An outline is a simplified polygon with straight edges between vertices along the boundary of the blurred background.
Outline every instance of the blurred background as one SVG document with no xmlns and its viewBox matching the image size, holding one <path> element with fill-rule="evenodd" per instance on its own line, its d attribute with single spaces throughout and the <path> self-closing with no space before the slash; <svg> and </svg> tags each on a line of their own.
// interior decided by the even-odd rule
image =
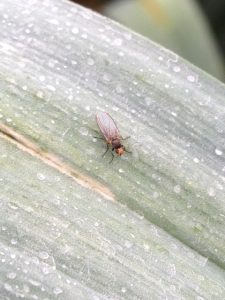
<svg viewBox="0 0 225 300">
<path fill-rule="evenodd" d="M 216 77 L 225 83 L 225 0 L 70 0 L 76 3 L 83 5 L 111 18 L 139 33 L 151 39 L 172 50 L 192 63 Z"/>
</svg>

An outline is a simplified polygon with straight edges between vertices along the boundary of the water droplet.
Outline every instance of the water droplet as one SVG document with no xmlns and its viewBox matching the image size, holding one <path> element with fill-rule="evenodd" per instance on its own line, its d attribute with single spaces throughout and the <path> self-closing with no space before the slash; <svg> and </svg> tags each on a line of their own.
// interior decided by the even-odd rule
<svg viewBox="0 0 225 300">
<path fill-rule="evenodd" d="M 112 77 L 108 74 L 106 72 L 103 76 L 103 80 L 109 82 L 110 82 L 111 78 Z"/>
<path fill-rule="evenodd" d="M 72 31 L 73 34 L 78 34 L 79 33 L 79 29 L 75 27 L 73 27 L 71 31 Z"/>
<path fill-rule="evenodd" d="M 42 91 L 37 91 L 36 96 L 39 98 L 43 98 L 44 94 Z"/>
<path fill-rule="evenodd" d="M 174 66 L 173 69 L 173 71 L 177 73 L 177 72 L 181 72 L 179 71 L 181 70 L 179 66 Z"/>
<path fill-rule="evenodd" d="M 45 251 L 41 251 L 40 253 L 39 251 L 39 258 L 44 259 L 48 259 L 49 258 L 49 254 Z"/>
<path fill-rule="evenodd" d="M 80 36 L 84 39 L 88 39 L 86 38 L 88 37 L 86 33 L 84 33 Z"/>
<path fill-rule="evenodd" d="M 46 176 L 45 175 L 41 173 L 37 173 L 37 178 L 42 181 L 46 179 Z"/>
<path fill-rule="evenodd" d="M 174 192 L 178 194 L 181 192 L 181 187 L 179 185 L 175 185 L 177 186 L 174 186 Z"/>
<path fill-rule="evenodd" d="M 177 113 L 172 111 L 171 114 L 172 115 L 175 117 L 177 117 Z"/>
<path fill-rule="evenodd" d="M 7 273 L 7 278 L 11 279 L 15 279 L 17 275 L 16 274 L 15 272 L 11 272 Z"/>
<path fill-rule="evenodd" d="M 46 76 L 42 75 L 40 77 L 39 75 L 39 79 L 41 82 L 45 81 L 45 77 Z"/>
<path fill-rule="evenodd" d="M 114 106 L 112 108 L 113 111 L 118 111 L 120 109 L 118 107 Z"/>
<path fill-rule="evenodd" d="M 214 197 L 215 196 L 215 192 L 214 188 L 210 187 L 209 187 L 207 191 L 209 196 Z"/>
<path fill-rule="evenodd" d="M 216 155 L 220 155 L 219 156 L 223 154 L 222 150 L 221 150 L 217 148 L 215 150 Z"/>
<path fill-rule="evenodd" d="M 116 91 L 121 94 L 125 93 L 124 92 L 124 90 L 122 86 L 121 85 L 117 85 L 116 87 Z"/>
<path fill-rule="evenodd" d="M 53 91 L 53 92 L 57 90 L 56 89 L 55 87 L 51 85 L 47 85 L 48 90 Z"/>
<path fill-rule="evenodd" d="M 4 286 L 5 290 L 10 291 L 11 293 L 12 289 L 11 285 L 7 284 L 9 283 L 5 283 Z"/>
<path fill-rule="evenodd" d="M 18 209 L 18 205 L 12 202 L 9 202 L 8 205 L 11 209 L 16 210 Z"/>
<path fill-rule="evenodd" d="M 11 244 L 14 245 L 18 244 L 17 243 L 17 240 L 14 238 L 11 239 Z"/>
<path fill-rule="evenodd" d="M 128 33 L 125 33 L 124 36 L 127 40 L 131 40 L 132 38 L 132 34 Z"/>
<path fill-rule="evenodd" d="M 81 127 L 79 130 L 80 134 L 84 136 L 87 136 L 88 134 L 88 129 L 84 127 Z"/>
<path fill-rule="evenodd" d="M 88 58 L 87 60 L 87 64 L 91 66 L 95 64 L 95 62 L 93 58 Z"/>
<path fill-rule="evenodd" d="M 155 191 L 153 194 L 154 199 L 155 198 L 158 198 L 159 197 L 159 193 Z"/>
<path fill-rule="evenodd" d="M 116 38 L 113 42 L 113 45 L 116 46 L 121 46 L 123 42 L 124 41 L 120 38 Z"/>
<path fill-rule="evenodd" d="M 53 291 L 55 295 L 58 295 L 64 292 L 63 291 L 60 287 L 55 287 Z"/>
<path fill-rule="evenodd" d="M 148 244 L 144 244 L 143 246 L 145 251 L 149 251 L 150 247 Z"/>
<path fill-rule="evenodd" d="M 195 78 L 193 75 L 189 75 L 188 77 L 187 75 L 187 80 L 190 82 L 195 82 L 196 79 Z"/>
<path fill-rule="evenodd" d="M 56 19 L 50 19 L 46 21 L 49 22 L 47 23 L 54 25 L 59 25 L 59 21 Z"/>
<path fill-rule="evenodd" d="M 133 246 L 133 243 L 127 240 L 125 242 L 125 247 L 129 249 L 130 248 Z"/>
<path fill-rule="evenodd" d="M 193 160 L 195 163 L 199 163 L 199 159 L 198 158 L 194 158 Z"/>
</svg>

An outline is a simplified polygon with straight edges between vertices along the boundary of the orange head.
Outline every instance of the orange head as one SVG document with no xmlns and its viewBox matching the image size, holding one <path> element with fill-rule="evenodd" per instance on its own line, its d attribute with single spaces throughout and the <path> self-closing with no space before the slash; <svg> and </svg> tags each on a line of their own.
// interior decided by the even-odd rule
<svg viewBox="0 0 225 300">
<path fill-rule="evenodd" d="M 119 156 L 123 155 L 125 151 L 125 147 L 121 145 L 121 146 L 115 149 L 115 151 L 117 154 Z"/>
</svg>

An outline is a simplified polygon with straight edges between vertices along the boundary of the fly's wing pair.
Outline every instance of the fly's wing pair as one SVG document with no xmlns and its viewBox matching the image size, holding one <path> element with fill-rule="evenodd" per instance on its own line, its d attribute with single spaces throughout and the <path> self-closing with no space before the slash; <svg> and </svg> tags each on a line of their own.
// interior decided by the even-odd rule
<svg viewBox="0 0 225 300">
<path fill-rule="evenodd" d="M 96 120 L 101 132 L 108 143 L 111 143 L 112 140 L 118 138 L 120 138 L 119 130 L 118 129 L 115 122 L 108 113 L 104 112 L 98 112 L 96 115 Z"/>
</svg>

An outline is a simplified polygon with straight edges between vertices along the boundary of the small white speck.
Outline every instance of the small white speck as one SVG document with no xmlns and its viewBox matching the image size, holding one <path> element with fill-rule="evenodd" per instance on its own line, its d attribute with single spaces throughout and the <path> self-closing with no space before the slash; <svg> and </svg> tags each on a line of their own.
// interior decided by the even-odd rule
<svg viewBox="0 0 225 300">
<path fill-rule="evenodd" d="M 124 36 L 127 40 L 131 40 L 132 39 L 132 35 L 129 33 L 125 33 Z"/>
<path fill-rule="evenodd" d="M 188 77 L 187 75 L 187 80 L 190 82 L 195 82 L 196 79 L 195 78 L 193 75 L 189 75 Z"/>
<path fill-rule="evenodd" d="M 42 91 L 37 91 L 36 96 L 40 98 L 43 98 L 44 95 Z"/>
<path fill-rule="evenodd" d="M 207 191 L 209 196 L 214 197 L 215 196 L 215 192 L 214 188 L 210 187 L 209 187 Z"/>
<path fill-rule="evenodd" d="M 173 71 L 177 73 L 181 71 L 179 70 L 181 70 L 179 66 L 174 66 L 173 69 Z"/>
<path fill-rule="evenodd" d="M 38 254 L 39 258 L 44 259 L 48 259 L 49 258 L 49 254 L 45 251 L 41 251 L 40 253 L 39 251 L 39 256 Z"/>
<path fill-rule="evenodd" d="M 86 136 L 88 135 L 88 129 L 84 127 L 80 127 L 79 131 L 81 135 Z"/>
<path fill-rule="evenodd" d="M 4 286 L 5 290 L 10 291 L 12 291 L 12 289 L 11 285 L 7 284 L 9 283 L 4 283 Z"/>
<path fill-rule="evenodd" d="M 198 158 L 194 158 L 193 160 L 195 163 L 199 163 L 199 159 Z"/>
<path fill-rule="evenodd" d="M 46 21 L 50 24 L 57 25 L 59 24 L 59 21 L 56 19 L 50 19 Z"/>
<path fill-rule="evenodd" d="M 222 150 L 221 150 L 217 148 L 215 150 L 216 155 L 220 155 L 219 156 L 223 154 Z"/>
<path fill-rule="evenodd" d="M 123 94 L 124 92 L 124 90 L 122 86 L 118 85 L 116 87 L 116 92 L 120 94 Z"/>
<path fill-rule="evenodd" d="M 121 46 L 123 42 L 123 40 L 119 38 L 116 38 L 113 42 L 112 44 L 115 46 Z"/>
<path fill-rule="evenodd" d="M 120 173 L 124 173 L 124 170 L 120 168 L 119 171 Z"/>
<path fill-rule="evenodd" d="M 130 248 L 133 246 L 133 243 L 127 240 L 125 242 L 125 247 L 129 249 Z"/>
<path fill-rule="evenodd" d="M 159 193 L 155 191 L 153 194 L 153 198 L 158 198 L 159 197 Z"/>
<path fill-rule="evenodd" d="M 7 278 L 11 279 L 15 279 L 17 275 L 16 274 L 15 272 L 9 272 L 11 273 L 7 273 Z"/>
<path fill-rule="evenodd" d="M 169 84 L 165 84 L 165 88 L 169 88 L 170 87 Z"/>
<path fill-rule="evenodd" d="M 41 173 L 37 173 L 37 178 L 42 181 L 46 179 L 46 176 L 45 175 Z"/>
<path fill-rule="evenodd" d="M 95 63 L 94 59 L 90 58 L 87 59 L 87 64 L 91 66 L 93 66 Z"/>
<path fill-rule="evenodd" d="M 17 240 L 14 238 L 11 239 L 11 244 L 14 245 L 18 244 L 17 243 Z"/>
<path fill-rule="evenodd" d="M 181 192 L 181 187 L 179 185 L 175 185 L 177 186 L 174 186 L 174 192 L 178 194 Z"/>
<path fill-rule="evenodd" d="M 35 280 L 31 279 L 28 280 L 30 284 L 36 287 L 40 286 L 41 284 L 41 283 Z"/>
<path fill-rule="evenodd" d="M 124 52 L 121 51 L 117 54 L 122 57 L 124 56 Z"/>
<path fill-rule="evenodd" d="M 113 111 L 118 111 L 119 109 L 119 108 L 115 106 L 113 107 L 112 108 Z"/>
<path fill-rule="evenodd" d="M 51 85 L 47 85 L 47 88 L 51 91 L 55 91 L 57 89 L 55 87 Z"/>
<path fill-rule="evenodd" d="M 175 117 L 177 117 L 177 113 L 172 111 L 171 114 L 172 115 Z"/>
<path fill-rule="evenodd" d="M 150 247 L 148 244 L 144 244 L 143 246 L 145 251 L 149 251 Z"/>
<path fill-rule="evenodd" d="M 39 79 L 41 82 L 45 81 L 45 77 L 46 76 L 42 75 L 40 77 L 39 75 Z"/>
<path fill-rule="evenodd" d="M 71 31 L 72 31 L 73 34 L 78 34 L 79 33 L 79 29 L 75 27 L 73 27 Z"/>
<path fill-rule="evenodd" d="M 159 55 L 158 60 L 163 61 L 163 57 L 161 55 L 160 57 Z"/>
<path fill-rule="evenodd" d="M 64 291 L 59 287 L 55 287 L 53 291 L 55 295 L 58 295 L 62 293 Z"/>
<path fill-rule="evenodd" d="M 124 287 L 121 288 L 122 293 L 126 293 L 127 291 L 128 290 Z"/>
<path fill-rule="evenodd" d="M 88 37 L 86 33 L 84 33 L 80 36 L 84 39 L 88 39 L 86 38 Z"/>
<path fill-rule="evenodd" d="M 103 80 L 109 82 L 110 82 L 111 78 L 109 74 L 105 73 L 103 76 Z"/>
</svg>

